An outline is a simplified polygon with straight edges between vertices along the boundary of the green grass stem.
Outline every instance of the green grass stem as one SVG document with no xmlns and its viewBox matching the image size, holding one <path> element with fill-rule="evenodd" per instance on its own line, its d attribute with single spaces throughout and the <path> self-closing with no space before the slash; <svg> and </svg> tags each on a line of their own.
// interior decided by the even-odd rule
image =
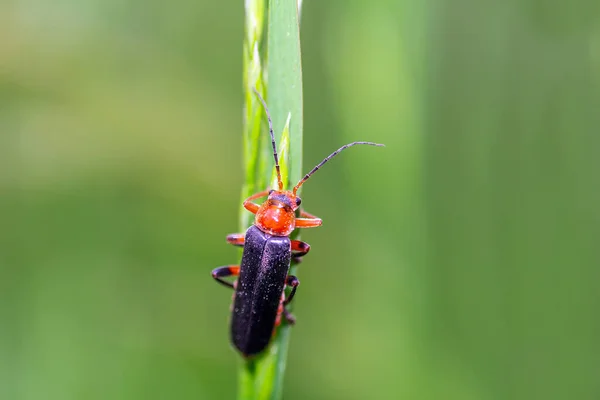
<svg viewBox="0 0 600 400">
<path fill-rule="evenodd" d="M 265 0 L 247 0 L 246 5 L 246 34 L 244 42 L 244 95 L 245 103 L 244 134 L 244 154 L 246 177 L 242 193 L 243 199 L 273 184 L 273 161 L 269 146 L 265 115 L 260 103 L 253 91 L 254 87 L 266 100 L 271 114 L 280 157 L 284 186 L 289 188 L 302 177 L 302 75 L 299 32 L 299 12 L 297 0 L 269 0 L 267 5 Z M 276 331 L 271 344 L 263 354 L 251 360 L 242 360 L 240 364 L 238 400 L 276 400 L 281 399 L 290 333 L 290 326 L 284 322 Z M 242 208 L 239 226 L 245 231 L 252 222 L 252 216 Z M 263 37 L 266 33 L 266 44 Z"/>
</svg>

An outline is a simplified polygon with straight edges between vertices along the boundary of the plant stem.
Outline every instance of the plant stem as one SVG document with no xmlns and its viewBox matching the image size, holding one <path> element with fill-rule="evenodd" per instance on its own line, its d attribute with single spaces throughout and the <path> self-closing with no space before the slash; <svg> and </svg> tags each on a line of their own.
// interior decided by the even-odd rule
<svg viewBox="0 0 600 400">
<path fill-rule="evenodd" d="M 267 101 L 272 118 L 276 140 L 280 147 L 282 170 L 287 170 L 287 180 L 284 175 L 284 186 L 290 189 L 290 182 L 297 182 L 302 176 L 302 76 L 299 35 L 299 12 L 297 0 L 269 0 L 267 9 L 265 0 L 246 0 L 246 34 L 244 42 L 244 88 L 245 108 L 244 131 L 244 154 L 246 177 L 242 194 L 243 198 L 267 187 L 270 181 L 273 162 L 267 138 L 263 109 L 253 92 L 253 88 L 257 89 Z M 264 353 L 251 360 L 242 360 L 240 366 L 238 400 L 279 400 L 282 393 L 290 331 L 290 326 L 283 322 L 275 331 L 271 344 Z M 251 215 L 242 209 L 240 220 L 241 229 L 246 230 L 251 223 Z M 266 56 L 263 34 L 268 25 L 267 37 Z"/>
</svg>

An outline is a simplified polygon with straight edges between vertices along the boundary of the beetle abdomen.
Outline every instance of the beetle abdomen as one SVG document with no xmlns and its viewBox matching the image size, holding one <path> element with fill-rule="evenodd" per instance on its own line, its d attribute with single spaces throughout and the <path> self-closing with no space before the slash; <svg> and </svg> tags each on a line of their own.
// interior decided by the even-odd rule
<svg viewBox="0 0 600 400">
<path fill-rule="evenodd" d="M 275 325 L 275 321 L 291 259 L 291 246 L 290 239 L 285 236 L 272 236 L 263 232 L 254 225 L 246 231 L 244 249 L 235 295 L 231 325 L 231 338 L 234 345 L 242 353 L 247 356 L 258 354 L 265 349 L 269 342 Z"/>
</svg>

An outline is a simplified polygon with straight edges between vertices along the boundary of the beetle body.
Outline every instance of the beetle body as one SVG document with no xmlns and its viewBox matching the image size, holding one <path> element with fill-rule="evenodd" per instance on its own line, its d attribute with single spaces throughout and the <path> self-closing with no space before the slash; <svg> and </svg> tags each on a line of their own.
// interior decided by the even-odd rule
<svg viewBox="0 0 600 400">
<path fill-rule="evenodd" d="M 291 260 L 291 242 L 287 236 L 273 236 L 260 230 L 257 226 L 252 225 L 246 232 L 244 249 L 234 297 L 231 324 L 231 339 L 233 344 L 243 355 L 250 356 L 262 352 L 268 344 L 277 320 L 283 291 Z"/>
<path fill-rule="evenodd" d="M 243 234 L 232 234 L 227 237 L 227 241 L 231 244 L 244 247 L 241 264 L 224 266 L 213 270 L 212 275 L 218 282 L 235 290 L 231 321 L 231 342 L 246 357 L 257 355 L 266 349 L 273 334 L 283 316 L 288 323 L 293 324 L 295 319 L 286 308 L 294 296 L 299 283 L 296 277 L 288 274 L 291 260 L 300 258 L 309 252 L 310 247 L 307 243 L 297 240 L 290 240 L 289 235 L 297 228 L 319 227 L 322 223 L 321 219 L 303 210 L 299 210 L 300 217 L 295 216 L 302 201 L 297 195 L 298 190 L 307 179 L 329 160 L 345 149 L 355 145 L 384 146 L 370 142 L 353 142 L 343 146 L 324 159 L 299 181 L 291 191 L 284 190 L 280 170 L 271 120 L 266 104 L 258 92 L 256 93 L 264 107 L 268 120 L 277 177 L 278 190 L 267 190 L 254 194 L 244 201 L 243 205 L 245 209 L 255 214 L 254 224 Z M 231 276 L 239 276 L 235 284 L 222 279 Z M 260 205 L 252 201 L 267 196 L 267 200 Z M 284 291 L 287 285 L 293 287 L 286 299 Z"/>
<path fill-rule="evenodd" d="M 256 215 L 254 224 L 243 234 L 232 234 L 227 237 L 228 243 L 244 247 L 241 264 L 221 267 L 213 270 L 213 278 L 225 285 L 235 289 L 231 322 L 231 340 L 235 347 L 246 357 L 251 357 L 261 352 L 266 348 L 275 329 L 280 323 L 282 315 L 288 323 L 295 323 L 294 318 L 285 307 L 293 298 L 299 283 L 296 277 L 288 274 L 292 258 L 298 259 L 309 252 L 311 246 L 298 240 L 290 240 L 289 235 L 296 227 L 320 226 L 322 220 L 303 211 L 299 214 L 305 218 L 296 218 L 295 213 L 302 201 L 291 191 L 270 190 L 258 193 L 245 200 L 243 204 L 246 209 Z M 239 276 L 234 285 L 222 279 L 229 276 Z M 263 196 L 268 196 L 267 200 L 260 205 L 252 201 Z M 286 286 L 291 286 L 292 290 L 286 299 L 284 292 Z"/>
</svg>

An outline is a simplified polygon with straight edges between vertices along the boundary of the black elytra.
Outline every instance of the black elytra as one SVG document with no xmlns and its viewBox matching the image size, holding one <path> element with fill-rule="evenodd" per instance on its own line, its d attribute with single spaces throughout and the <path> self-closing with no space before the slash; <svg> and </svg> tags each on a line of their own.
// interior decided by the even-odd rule
<svg viewBox="0 0 600 400">
<path fill-rule="evenodd" d="M 240 272 L 235 293 L 231 323 L 231 340 L 235 347 L 244 355 L 250 356 L 260 353 L 267 347 L 272 335 L 291 259 L 291 243 L 288 236 L 273 236 L 261 231 L 258 227 L 253 225 L 246 232 L 244 250 L 240 268 Z"/>
</svg>

